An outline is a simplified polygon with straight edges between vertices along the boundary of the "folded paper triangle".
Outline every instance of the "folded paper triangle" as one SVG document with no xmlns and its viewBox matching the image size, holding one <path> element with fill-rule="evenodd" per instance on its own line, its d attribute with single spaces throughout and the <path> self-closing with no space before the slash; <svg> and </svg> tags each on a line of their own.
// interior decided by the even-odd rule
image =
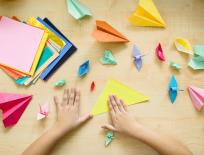
<svg viewBox="0 0 204 155">
<path fill-rule="evenodd" d="M 200 111 L 204 105 L 204 89 L 192 86 L 189 86 L 188 88 L 189 92 L 192 102 L 192 103 L 197 110 Z"/>
<path fill-rule="evenodd" d="M 155 5 L 153 2 L 153 0 L 140 0 L 135 12 L 130 15 L 129 20 L 131 23 L 137 26 L 142 26 L 159 27 L 165 27 L 165 23 Z"/>
<path fill-rule="evenodd" d="M 128 105 L 130 105 L 143 102 L 149 100 L 149 97 L 146 96 L 141 93 L 140 93 L 129 87 L 115 80 L 109 80 L 106 85 L 102 93 L 96 103 L 92 111 L 92 114 L 95 115 L 101 114 L 107 112 L 109 109 L 107 103 L 109 94 L 110 95 L 115 95 L 121 99 Z"/>
<path fill-rule="evenodd" d="M 33 96 L 29 95 L 14 94 L 8 93 L 0 93 L 0 108 L 2 111 L 2 120 L 5 128 L 9 127 L 10 126 L 15 125 L 19 120 L 24 111 L 31 100 Z"/>
<path fill-rule="evenodd" d="M 93 37 L 95 37 L 97 41 L 102 42 L 129 42 L 129 40 L 119 32 L 111 26 L 106 22 L 101 20 L 97 20 L 96 23 L 96 30 L 94 30 L 93 35 L 92 33 Z"/>
</svg>

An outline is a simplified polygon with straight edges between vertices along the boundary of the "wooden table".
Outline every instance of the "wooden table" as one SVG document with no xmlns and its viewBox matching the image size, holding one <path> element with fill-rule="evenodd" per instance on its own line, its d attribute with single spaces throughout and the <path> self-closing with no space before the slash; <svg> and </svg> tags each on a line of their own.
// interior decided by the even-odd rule
<svg viewBox="0 0 204 155">
<path fill-rule="evenodd" d="M 58 27 L 78 48 L 77 52 L 46 82 L 40 80 L 33 86 L 27 88 L 17 86 L 4 72 L 0 71 L 0 91 L 7 92 L 33 94 L 33 99 L 21 118 L 18 124 L 10 129 L 5 130 L 1 122 L 0 133 L 0 155 L 15 155 L 19 154 L 48 128 L 52 125 L 55 120 L 55 107 L 52 101 L 50 115 L 45 121 L 36 121 L 36 114 L 38 110 L 39 104 L 52 99 L 53 95 L 62 95 L 62 89 L 53 89 L 53 83 L 61 79 L 66 79 L 68 87 L 75 86 L 79 87 L 82 92 L 82 100 L 81 113 L 85 113 L 90 112 L 102 90 L 108 78 L 114 78 L 142 92 L 150 97 L 150 101 L 147 103 L 134 105 L 129 108 L 138 120 L 147 126 L 159 132 L 166 133 L 178 138 L 190 148 L 195 155 L 204 155 L 204 112 L 197 112 L 192 105 L 186 88 L 190 85 L 200 86 L 204 88 L 204 75 L 203 71 L 193 71 L 187 65 L 189 58 L 184 55 L 177 52 L 173 44 L 175 37 L 180 36 L 188 39 L 192 45 L 204 43 L 204 0 L 154 0 L 167 24 L 166 29 L 152 28 L 144 28 L 132 26 L 127 19 L 129 15 L 136 7 L 137 1 L 131 0 L 105 0 L 101 1 L 87 0 L 81 0 L 93 11 L 93 17 L 85 19 L 81 21 L 77 21 L 68 14 L 65 0 L 52 1 L 48 0 L 0 0 L 0 14 L 7 16 L 15 15 L 24 20 L 31 16 L 49 17 Z M 60 155 L 70 154 L 73 155 L 103 155 L 107 154 L 128 155 L 152 155 L 157 153 L 149 147 L 138 141 L 122 135 L 116 134 L 114 140 L 110 146 L 106 148 L 104 146 L 104 138 L 105 132 L 99 127 L 108 121 L 108 114 L 103 114 L 95 118 L 81 128 L 75 131 L 62 139 L 54 150 L 53 154 Z M 91 34 L 95 26 L 95 19 L 102 19 L 107 21 L 130 39 L 129 44 L 102 44 L 95 41 Z M 185 89 L 184 93 L 180 91 L 174 105 L 171 104 L 168 95 L 168 85 L 171 74 L 175 74 L 181 89 Z M 133 44 L 136 44 L 142 51 L 142 53 L 149 53 L 144 58 L 142 70 L 138 72 L 135 67 L 132 60 L 131 55 Z M 102 66 L 97 60 L 102 56 L 104 48 L 112 50 L 118 61 L 118 65 L 114 66 Z M 88 58 L 91 62 L 91 69 L 89 74 L 83 79 L 77 79 L 77 70 L 79 65 Z M 167 61 L 163 63 L 157 61 L 154 54 L 154 50 L 158 42 L 161 42 L 165 50 Z M 182 70 L 178 72 L 171 70 L 167 64 L 172 60 L 182 65 Z M 94 92 L 89 92 L 90 83 L 94 80 L 96 83 L 96 88 Z"/>
</svg>

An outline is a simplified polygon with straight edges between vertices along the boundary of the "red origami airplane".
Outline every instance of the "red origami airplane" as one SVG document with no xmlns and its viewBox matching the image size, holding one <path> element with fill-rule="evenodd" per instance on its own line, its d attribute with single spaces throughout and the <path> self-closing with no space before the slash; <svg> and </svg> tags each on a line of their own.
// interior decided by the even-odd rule
<svg viewBox="0 0 204 155">
<path fill-rule="evenodd" d="M 28 105 L 32 98 L 32 95 L 25 95 L 9 93 L 0 93 L 0 108 L 2 111 L 2 120 L 5 128 L 9 127 L 16 124 L 19 120 L 24 111 Z"/>
</svg>

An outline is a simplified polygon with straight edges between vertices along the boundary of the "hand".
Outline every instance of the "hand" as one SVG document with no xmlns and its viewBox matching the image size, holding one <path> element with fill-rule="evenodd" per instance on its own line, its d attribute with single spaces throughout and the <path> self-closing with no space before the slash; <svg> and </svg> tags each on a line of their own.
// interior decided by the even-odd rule
<svg viewBox="0 0 204 155">
<path fill-rule="evenodd" d="M 127 107 L 122 100 L 120 100 L 115 96 L 110 96 L 108 101 L 110 112 L 112 122 L 112 126 L 111 124 L 103 125 L 102 128 L 108 129 L 114 131 L 115 131 L 129 135 L 133 135 L 135 133 L 132 133 L 143 126 L 137 122 L 136 121 L 128 112 Z"/>
<path fill-rule="evenodd" d="M 54 101 L 56 105 L 57 113 L 57 120 L 55 124 L 55 127 L 63 134 L 65 134 L 71 130 L 77 127 L 91 118 L 93 117 L 89 114 L 80 117 L 79 113 L 80 109 L 80 92 L 74 88 L 70 88 L 72 89 L 65 89 L 64 92 L 63 97 L 61 103 L 56 96 L 55 98 L 54 96 Z"/>
</svg>

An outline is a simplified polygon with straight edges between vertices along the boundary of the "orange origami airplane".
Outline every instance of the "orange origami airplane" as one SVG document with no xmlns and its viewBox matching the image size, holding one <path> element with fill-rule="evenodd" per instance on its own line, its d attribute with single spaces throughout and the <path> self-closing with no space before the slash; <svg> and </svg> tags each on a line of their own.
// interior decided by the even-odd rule
<svg viewBox="0 0 204 155">
<path fill-rule="evenodd" d="M 93 34 L 92 34 L 94 38 L 96 38 L 97 41 L 102 42 L 129 42 L 129 40 L 119 32 L 111 26 L 106 22 L 101 20 L 96 20 L 96 28 L 93 32 Z"/>
</svg>

